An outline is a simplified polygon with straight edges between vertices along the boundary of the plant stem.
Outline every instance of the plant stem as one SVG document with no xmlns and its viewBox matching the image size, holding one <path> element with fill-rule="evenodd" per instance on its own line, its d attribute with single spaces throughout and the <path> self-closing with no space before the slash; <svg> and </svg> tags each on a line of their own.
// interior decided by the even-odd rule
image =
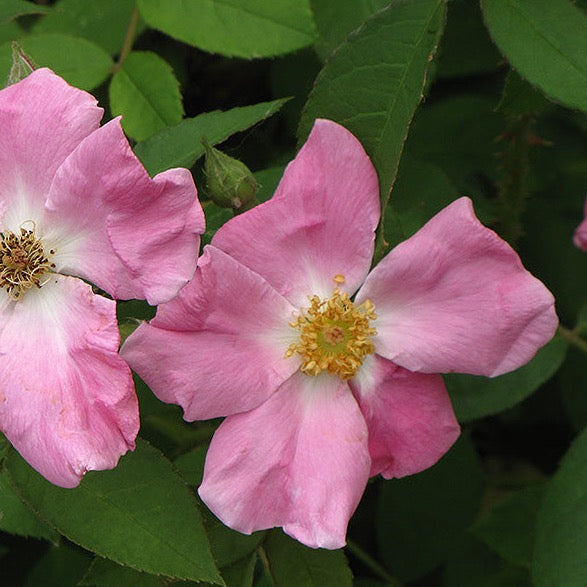
<svg viewBox="0 0 587 587">
<path fill-rule="evenodd" d="M 523 233 L 521 218 L 525 208 L 525 199 L 527 194 L 528 156 L 531 139 L 531 126 L 533 119 L 530 115 L 523 115 L 518 117 L 510 119 L 510 124 L 506 131 L 500 138 L 506 143 L 504 148 L 500 155 L 502 160 L 502 168 L 504 176 L 499 186 L 498 197 L 501 233 L 502 237 L 515 247 L 518 239 Z"/>
<path fill-rule="evenodd" d="M 139 17 L 139 12 L 137 3 L 135 2 L 133 9 L 125 35 L 119 57 L 113 68 L 113 72 L 118 71 L 129 54 L 131 52 Z"/>
<path fill-rule="evenodd" d="M 366 566 L 377 576 L 383 580 L 387 584 L 392 587 L 402 587 L 402 584 L 395 578 L 388 573 L 387 570 L 365 551 L 356 543 L 347 539 L 347 545 L 346 547 L 349 552 Z"/>
<path fill-rule="evenodd" d="M 558 329 L 558 333 L 566 340 L 571 344 L 583 352 L 587 354 L 587 341 L 580 336 L 576 330 L 571 330 L 559 325 Z"/>
</svg>

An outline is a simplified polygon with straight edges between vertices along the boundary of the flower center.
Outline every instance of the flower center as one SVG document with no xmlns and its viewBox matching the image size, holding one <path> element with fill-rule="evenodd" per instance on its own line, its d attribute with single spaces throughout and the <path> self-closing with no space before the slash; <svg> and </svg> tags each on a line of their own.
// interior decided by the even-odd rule
<svg viewBox="0 0 587 587">
<path fill-rule="evenodd" d="M 4 288 L 13 300 L 20 300 L 25 292 L 34 286 L 42 287 L 41 278 L 55 267 L 55 264 L 50 262 L 44 251 L 42 244 L 35 236 L 33 224 L 33 229 L 20 228 L 20 236 L 9 231 L 0 232 L 0 288 Z M 50 254 L 55 253 L 51 249 Z"/>
<path fill-rule="evenodd" d="M 299 331 L 299 341 L 291 344 L 286 352 L 288 358 L 296 354 L 301 355 L 303 362 L 301 370 L 308 375 L 315 376 L 324 371 L 337 375 L 344 381 L 353 377 L 361 365 L 365 356 L 374 352 L 374 346 L 370 338 L 377 332 L 369 323 L 376 318 L 375 306 L 369 299 L 359 306 L 355 306 L 346 293 L 341 293 L 337 287 L 330 298 L 322 299 L 316 295 L 310 297 L 310 306 L 302 310 L 295 322 L 290 322 L 291 326 Z"/>
</svg>

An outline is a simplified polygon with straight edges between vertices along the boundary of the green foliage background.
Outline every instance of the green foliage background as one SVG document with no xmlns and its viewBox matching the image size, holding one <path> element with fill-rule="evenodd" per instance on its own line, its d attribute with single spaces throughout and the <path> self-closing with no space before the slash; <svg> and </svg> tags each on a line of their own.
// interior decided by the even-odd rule
<svg viewBox="0 0 587 587">
<path fill-rule="evenodd" d="M 457 445 L 434 467 L 415 477 L 389 481 L 373 478 L 350 525 L 347 549 L 334 552 L 308 549 L 275 530 L 243 536 L 220 525 L 195 496 L 207 445 L 218 422 L 184 423 L 177 407 L 160 404 L 142 382 L 136 381 L 141 407 L 141 440 L 115 471 L 89 473 L 77 490 L 63 490 L 46 483 L 0 436 L 0 585 L 158 586 L 199 582 L 232 586 L 478 586 L 584 587 L 587 583 L 587 264 L 587 255 L 572 247 L 572 233 L 582 218 L 587 179 L 587 3 L 583 0 L 223 0 L 65 0 L 49 1 L 0 0 L 0 78 L 7 79 L 15 39 L 38 66 L 49 66 L 73 84 L 96 94 L 108 118 L 119 115 L 136 153 L 151 174 L 179 165 L 192 168 L 207 217 L 206 241 L 233 214 L 209 200 L 202 170 L 202 137 L 250 165 L 260 185 L 259 200 L 270 198 L 286 163 L 294 156 L 316 117 L 332 118 L 349 128 L 362 142 L 377 168 L 385 213 L 378 235 L 376 257 L 416 231 L 436 212 L 460 195 L 472 196 L 478 216 L 518 250 L 525 265 L 553 291 L 562 325 L 557 335 L 526 367 L 493 380 L 454 374 L 445 378 L 464 433 Z M 118 303 L 121 332 L 128 335 L 138 320 L 152 317 L 153 309 L 140 302 Z"/>
</svg>

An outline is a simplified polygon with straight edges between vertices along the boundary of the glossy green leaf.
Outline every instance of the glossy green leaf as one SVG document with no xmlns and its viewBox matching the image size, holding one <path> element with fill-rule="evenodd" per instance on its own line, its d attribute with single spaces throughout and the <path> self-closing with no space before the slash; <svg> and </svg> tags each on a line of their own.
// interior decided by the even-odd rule
<svg viewBox="0 0 587 587">
<path fill-rule="evenodd" d="M 559 469 L 555 474 L 547 488 L 537 522 L 533 567 L 533 578 L 535 587 L 584 587 L 587 583 L 587 505 L 587 428 L 576 439 L 562 461 Z"/>
<path fill-rule="evenodd" d="M 569 0 L 482 0 L 481 4 L 486 24 L 494 41 L 520 75 L 541 89 L 544 93 L 567 106 L 587 111 L 587 16 Z"/>
<path fill-rule="evenodd" d="M 111 81 L 109 91 L 111 110 L 114 115 L 122 115 L 122 125 L 126 133 L 138 141 L 144 140 L 163 128 L 177 124 L 183 116 L 183 109 L 179 85 L 171 67 L 154 52 L 131 52 L 120 68 L 114 75 Z"/>
<path fill-rule="evenodd" d="M 84 0 L 58 0 L 53 6 L 53 11 L 40 20 L 32 27 L 35 34 L 48 33 L 62 33 L 84 38 L 100 46 L 111 55 L 119 53 L 129 23 L 135 2 L 134 0 L 103 0 L 91 2 Z"/>
<path fill-rule="evenodd" d="M 312 549 L 294 540 L 286 535 L 280 530 L 273 530 L 268 534 L 264 544 L 265 551 L 269 564 L 273 580 L 276 587 L 343 587 L 352 585 L 352 575 L 342 550 L 333 551 L 321 549 Z"/>
<path fill-rule="evenodd" d="M 29 536 L 49 540 L 56 542 L 59 536 L 53 529 L 43 522 L 33 513 L 29 507 L 25 505 L 9 483 L 7 476 L 4 470 L 0 470 L 0 530 L 5 532 L 22 536 Z"/>
<path fill-rule="evenodd" d="M 512 494 L 496 505 L 482 518 L 476 522 L 472 529 L 473 533 L 496 553 L 513 564 L 531 568 L 534 545 L 536 518 L 544 493 L 544 485 L 531 486 Z"/>
<path fill-rule="evenodd" d="M 38 67 L 49 67 L 73 85 L 82 89 L 91 90 L 103 82 L 110 75 L 113 64 L 111 57 L 100 47 L 85 39 L 56 33 L 44 34 L 24 37 L 18 40 L 25 53 L 30 56 Z M 9 42 L 0 47 L 0 79 L 6 79 L 11 66 L 11 46 Z"/>
<path fill-rule="evenodd" d="M 449 452 L 433 467 L 416 475 L 382 483 L 377 516 L 377 530 L 380 558 L 400 580 L 411 580 L 424 575 L 454 554 L 456 544 L 477 513 L 480 503 L 482 491 L 482 472 L 473 446 L 466 437 L 461 437 Z"/>
<path fill-rule="evenodd" d="M 361 25 L 371 15 L 389 4 L 389 0 L 310 0 L 320 38 L 316 43 L 316 49 L 322 58 L 326 58 L 330 53 L 342 43 L 346 36 Z"/>
<path fill-rule="evenodd" d="M 149 25 L 177 39 L 209 52 L 230 56 L 249 58 L 273 56 L 290 52 L 312 44 L 316 37 L 316 32 L 308 0 L 272 0 L 268 2 L 264 0 L 186 0 L 182 2 L 167 2 L 163 3 L 158 0 L 139 0 L 140 13 Z"/>
<path fill-rule="evenodd" d="M 83 578 L 77 585 L 85 587 L 164 587 L 170 583 L 167 578 L 152 575 L 119 565 L 107 559 L 99 558 L 95 558 Z"/>
<path fill-rule="evenodd" d="M 44 6 L 23 0 L 3 0 L 0 4 L 0 23 L 6 22 L 14 19 L 20 16 L 30 14 L 42 14 L 50 12 L 51 8 L 47 6 Z"/>
<path fill-rule="evenodd" d="M 214 145 L 223 141 L 235 133 L 246 129 L 276 113 L 288 99 L 280 99 L 275 101 L 256 104 L 251 106 L 239 107 L 223 112 L 217 111 L 202 114 L 193 118 L 186 119 L 174 127 L 167 128 L 151 137 L 147 140 L 136 145 L 135 152 L 148 171 L 152 175 L 173 167 L 191 167 L 197 159 L 204 154 L 204 148 L 201 142 L 202 137 L 206 137 L 210 145 Z"/>
<path fill-rule="evenodd" d="M 531 361 L 516 371 L 493 378 L 469 375 L 462 375 L 450 374 L 445 376 L 445 381 L 458 419 L 462 422 L 476 419 L 502 411 L 513 406 L 527 397 L 553 376 L 562 363 L 566 355 L 568 345 L 562 338 L 556 336 L 548 344 L 541 349 Z"/>
<path fill-rule="evenodd" d="M 197 502 L 170 462 L 156 449 L 139 439 L 135 451 L 124 456 L 114 470 L 88 473 L 77 489 L 63 489 L 52 485 L 33 470 L 13 451 L 7 460 L 7 468 L 11 482 L 21 496 L 39 515 L 72 541 L 99 555 L 142 571 L 198 581 L 220 582 L 203 527 Z"/>
<path fill-rule="evenodd" d="M 334 120 L 349 129 L 359 140 L 372 160 L 379 176 L 382 207 L 384 211 L 395 178 L 404 144 L 413 115 L 421 99 L 428 68 L 436 50 L 444 23 L 445 3 L 441 0 L 414 0 L 409 2 L 394 1 L 387 9 L 378 12 L 365 22 L 363 26 L 343 43 L 328 61 L 317 78 L 302 115 L 298 136 L 301 143 L 307 136 L 315 119 L 320 117 Z"/>
</svg>

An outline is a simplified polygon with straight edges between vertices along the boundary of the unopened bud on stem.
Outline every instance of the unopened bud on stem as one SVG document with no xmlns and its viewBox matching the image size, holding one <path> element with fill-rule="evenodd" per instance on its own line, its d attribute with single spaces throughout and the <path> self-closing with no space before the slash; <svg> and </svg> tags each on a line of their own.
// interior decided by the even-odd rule
<svg viewBox="0 0 587 587">
<path fill-rule="evenodd" d="M 210 146 L 204 137 L 202 143 L 205 149 L 205 170 L 209 194 L 212 200 L 218 205 L 225 208 L 232 208 L 236 214 L 252 206 L 257 189 L 257 184 L 252 173 L 244 163 L 233 158 Z"/>
</svg>

